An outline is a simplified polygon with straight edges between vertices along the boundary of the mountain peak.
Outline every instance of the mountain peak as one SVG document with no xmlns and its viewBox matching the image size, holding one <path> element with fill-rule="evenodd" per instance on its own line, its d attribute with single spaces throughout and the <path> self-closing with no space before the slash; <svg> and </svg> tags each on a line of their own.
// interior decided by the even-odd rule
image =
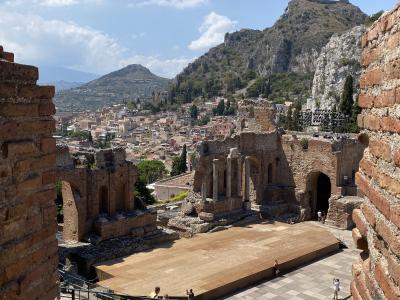
<svg viewBox="0 0 400 300">
<path fill-rule="evenodd" d="M 120 70 L 126 69 L 133 72 L 140 71 L 144 71 L 150 73 L 152 72 L 147 68 L 144 66 L 140 64 L 130 64 Z"/>
<path fill-rule="evenodd" d="M 64 110 L 71 109 L 71 105 L 75 109 L 97 109 L 107 105 L 115 104 L 124 101 L 132 101 L 138 98 L 145 100 L 152 96 L 152 92 L 161 92 L 167 90 L 170 80 L 155 75 L 147 68 L 139 64 L 131 64 L 119 70 L 110 73 L 79 87 L 58 93 L 55 98 L 55 102 L 59 109 Z"/>
</svg>

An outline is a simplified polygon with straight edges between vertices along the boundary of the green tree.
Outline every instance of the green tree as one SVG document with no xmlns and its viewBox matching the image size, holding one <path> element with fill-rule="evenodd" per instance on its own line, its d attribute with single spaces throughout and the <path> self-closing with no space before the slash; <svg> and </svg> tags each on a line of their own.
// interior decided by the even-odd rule
<svg viewBox="0 0 400 300">
<path fill-rule="evenodd" d="M 285 120 L 285 129 L 289 130 L 293 130 L 292 125 L 293 127 L 293 110 L 291 105 L 288 109 L 287 114 Z"/>
<path fill-rule="evenodd" d="M 93 143 L 93 138 L 91 132 L 92 131 L 89 131 L 88 140 L 88 142 Z"/>
<path fill-rule="evenodd" d="M 227 104 L 225 107 L 224 114 L 224 115 L 228 116 L 229 115 L 233 115 L 235 112 L 234 108 L 231 104 L 231 100 L 228 99 Z"/>
<path fill-rule="evenodd" d="M 198 116 L 198 109 L 196 105 L 194 104 L 193 104 L 190 109 L 190 115 L 192 120 L 197 120 Z"/>
<path fill-rule="evenodd" d="M 161 161 L 157 160 L 141 160 L 137 166 L 138 170 L 139 179 L 145 183 L 146 184 L 152 183 L 162 178 L 166 173 L 167 172 L 165 166 Z"/>
<path fill-rule="evenodd" d="M 143 182 L 139 177 L 135 184 L 135 197 L 136 197 L 144 203 L 149 204 L 153 204 L 155 203 L 155 199 L 151 192 L 147 187 L 145 182 Z"/>
<path fill-rule="evenodd" d="M 383 10 L 380 11 L 368 17 L 367 22 L 366 20 L 366 24 L 369 26 L 370 25 L 380 18 L 384 12 Z"/>
<path fill-rule="evenodd" d="M 172 177 L 175 176 L 179 175 L 186 172 L 187 170 L 187 152 L 186 145 L 183 145 L 183 147 L 181 155 L 174 158 L 172 166 L 171 175 Z"/>
<path fill-rule="evenodd" d="M 346 79 L 342 95 L 342 99 L 340 105 L 340 112 L 344 114 L 347 117 L 351 116 L 354 104 L 353 96 L 354 92 L 353 87 L 353 77 L 349 74 Z"/>
<path fill-rule="evenodd" d="M 221 99 L 218 104 L 216 108 L 213 110 L 214 114 L 215 115 L 220 116 L 224 115 L 225 107 L 225 103 L 223 99 Z"/>
<path fill-rule="evenodd" d="M 68 134 L 68 137 L 76 139 L 82 141 L 88 140 L 90 132 L 88 131 L 80 130 L 76 130 L 78 131 L 73 131 Z"/>
<path fill-rule="evenodd" d="M 350 74 L 346 79 L 342 95 L 342 100 L 340 104 L 340 112 L 346 116 L 346 122 L 343 130 L 350 133 L 358 133 L 359 129 L 357 123 L 357 116 L 361 111 L 357 103 L 354 102 L 353 94 L 354 94 L 353 82 L 353 78 Z"/>
<path fill-rule="evenodd" d="M 299 131 L 301 131 L 302 130 L 300 122 L 301 112 L 301 104 L 298 100 L 298 102 L 296 102 L 295 107 L 292 118 L 292 130 Z"/>
<path fill-rule="evenodd" d="M 199 126 L 203 126 L 208 124 L 210 120 L 210 117 L 208 115 L 204 115 L 200 120 L 197 121 L 199 122 L 197 122 Z"/>
</svg>

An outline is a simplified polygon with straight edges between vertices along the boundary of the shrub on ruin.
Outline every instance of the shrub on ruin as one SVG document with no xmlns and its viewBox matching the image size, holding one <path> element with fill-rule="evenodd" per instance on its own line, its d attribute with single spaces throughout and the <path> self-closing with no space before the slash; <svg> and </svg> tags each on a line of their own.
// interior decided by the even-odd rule
<svg viewBox="0 0 400 300">
<path fill-rule="evenodd" d="M 309 145 L 309 140 L 305 138 L 302 138 L 300 141 L 300 143 L 303 149 L 306 150 L 308 149 Z"/>
</svg>

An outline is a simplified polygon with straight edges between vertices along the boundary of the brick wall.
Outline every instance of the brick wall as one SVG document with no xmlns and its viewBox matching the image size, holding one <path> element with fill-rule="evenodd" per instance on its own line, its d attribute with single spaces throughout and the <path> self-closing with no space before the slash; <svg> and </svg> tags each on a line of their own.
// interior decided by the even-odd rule
<svg viewBox="0 0 400 300">
<path fill-rule="evenodd" d="M 353 218 L 357 226 L 353 231 L 353 237 L 358 247 L 363 250 L 358 262 L 353 265 L 353 274 L 352 291 L 354 299 L 400 299 L 400 293 L 399 287 L 400 281 L 400 134 L 400 7 L 399 4 L 395 9 L 381 17 L 362 38 L 363 53 L 362 57 L 363 73 L 360 80 L 361 92 L 359 103 L 363 110 L 358 119 L 360 126 L 365 129 L 360 139 L 369 145 L 360 164 L 360 169 L 356 177 L 357 184 L 364 195 L 364 202 L 359 210 L 354 211 Z"/>
<path fill-rule="evenodd" d="M 58 260 L 56 233 L 57 226 L 55 218 L 56 212 L 54 203 L 55 195 L 53 184 L 56 146 L 52 134 L 55 128 L 55 124 L 52 116 L 55 110 L 52 100 L 54 93 L 54 87 L 37 86 L 38 69 L 34 67 L 13 63 L 13 54 L 5 52 L 0 45 L 0 299 L 53 299 L 58 297 L 58 276 L 56 268 Z"/>
</svg>

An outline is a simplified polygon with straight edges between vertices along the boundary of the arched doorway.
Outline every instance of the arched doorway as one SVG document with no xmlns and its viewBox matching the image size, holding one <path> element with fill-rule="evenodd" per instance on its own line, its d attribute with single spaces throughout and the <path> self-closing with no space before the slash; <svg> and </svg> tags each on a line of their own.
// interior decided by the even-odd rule
<svg viewBox="0 0 400 300">
<path fill-rule="evenodd" d="M 83 231 L 82 227 L 84 223 L 84 216 L 81 209 L 78 207 L 82 208 L 81 194 L 77 188 L 71 183 L 67 181 L 61 180 L 61 189 L 63 205 L 63 217 L 64 221 L 63 230 L 63 234 L 64 240 L 69 241 L 80 241 L 82 237 Z"/>
<path fill-rule="evenodd" d="M 268 179 L 268 184 L 272 184 L 273 182 L 273 167 L 271 162 L 269 165 L 268 163 L 268 176 L 267 181 Z"/>
<path fill-rule="evenodd" d="M 317 181 L 317 191 L 316 212 L 320 211 L 326 214 L 327 214 L 329 207 L 329 199 L 331 196 L 331 185 L 330 178 L 326 175 L 322 173 L 319 173 Z"/>
<path fill-rule="evenodd" d="M 310 217 L 313 219 L 317 218 L 317 212 L 320 211 L 327 214 L 329 207 L 329 200 L 331 196 L 331 181 L 329 177 L 325 174 L 321 172 L 313 172 L 308 175 L 307 180 L 307 192 L 309 204 Z"/>
<path fill-rule="evenodd" d="M 109 209 L 108 192 L 108 188 L 104 186 L 102 186 L 99 191 L 99 213 L 102 214 L 107 214 L 109 213 Z"/>
</svg>

